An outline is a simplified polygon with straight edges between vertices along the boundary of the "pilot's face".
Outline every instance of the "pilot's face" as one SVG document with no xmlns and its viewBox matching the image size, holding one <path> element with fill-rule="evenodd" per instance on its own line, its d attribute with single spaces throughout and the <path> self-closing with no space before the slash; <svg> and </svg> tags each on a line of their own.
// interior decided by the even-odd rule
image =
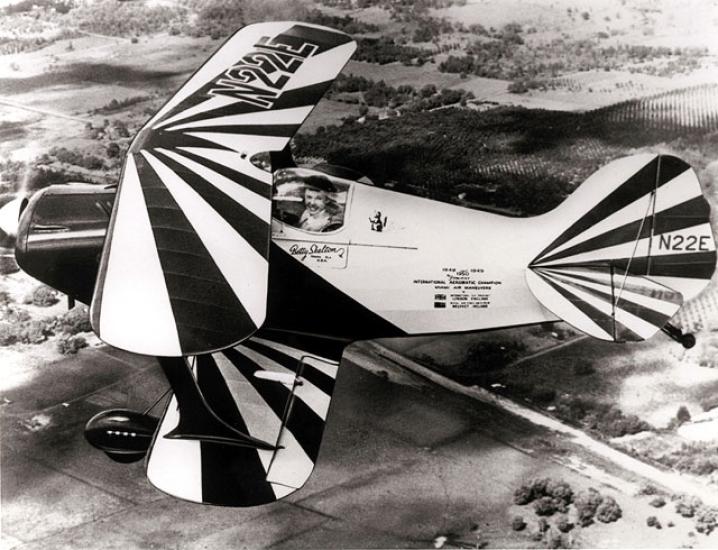
<svg viewBox="0 0 718 550">
<path fill-rule="evenodd" d="M 311 215 L 315 215 L 325 209 L 327 201 L 327 192 L 317 189 L 309 187 L 305 189 L 304 198 L 305 207 Z"/>
</svg>

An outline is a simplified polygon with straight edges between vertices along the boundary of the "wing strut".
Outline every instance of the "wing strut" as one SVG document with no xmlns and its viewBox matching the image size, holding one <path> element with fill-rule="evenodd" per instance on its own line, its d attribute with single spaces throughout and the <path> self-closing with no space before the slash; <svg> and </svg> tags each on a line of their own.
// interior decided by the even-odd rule
<svg viewBox="0 0 718 550">
<path fill-rule="evenodd" d="M 173 430 L 164 436 L 169 439 L 185 439 L 239 446 L 265 450 L 277 450 L 277 446 L 253 437 L 234 428 L 218 417 L 210 407 L 202 394 L 192 373 L 190 363 L 184 358 L 170 358 L 160 357 L 159 362 L 163 371 L 169 382 L 177 400 L 179 412 L 179 423 Z M 197 356 L 196 361 L 196 368 L 202 368 L 203 356 Z"/>
</svg>

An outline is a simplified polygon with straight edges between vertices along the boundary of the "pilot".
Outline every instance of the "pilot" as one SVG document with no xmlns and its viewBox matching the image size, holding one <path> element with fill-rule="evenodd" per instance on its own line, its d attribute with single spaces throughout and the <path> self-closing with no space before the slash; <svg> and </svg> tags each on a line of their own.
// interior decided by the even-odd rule
<svg viewBox="0 0 718 550">
<path fill-rule="evenodd" d="M 304 179 L 304 210 L 299 219 L 299 228 L 304 230 L 318 232 L 335 230 L 342 225 L 343 218 L 340 206 L 330 197 L 330 193 L 335 193 L 336 189 L 330 179 L 321 175 L 313 175 Z"/>
</svg>

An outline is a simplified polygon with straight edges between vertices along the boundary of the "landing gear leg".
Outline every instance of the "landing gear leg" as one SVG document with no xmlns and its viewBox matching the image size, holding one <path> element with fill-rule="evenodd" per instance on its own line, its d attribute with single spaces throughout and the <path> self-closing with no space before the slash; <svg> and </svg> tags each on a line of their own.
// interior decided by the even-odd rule
<svg viewBox="0 0 718 550">
<path fill-rule="evenodd" d="M 170 439 L 188 439 L 268 450 L 276 450 L 277 446 L 253 437 L 238 430 L 226 423 L 215 414 L 206 401 L 190 369 L 187 359 L 180 357 L 159 357 L 158 360 L 163 371 L 170 384 L 179 408 L 179 424 L 170 432 L 163 437 Z M 208 360 L 208 356 L 197 356 L 197 368 L 206 368 L 203 362 Z"/>
<path fill-rule="evenodd" d="M 689 349 L 695 346 L 696 342 L 696 339 L 694 335 L 689 333 L 684 333 L 677 327 L 669 323 L 667 323 L 661 330 L 671 338 L 682 345 L 685 349 Z"/>
</svg>

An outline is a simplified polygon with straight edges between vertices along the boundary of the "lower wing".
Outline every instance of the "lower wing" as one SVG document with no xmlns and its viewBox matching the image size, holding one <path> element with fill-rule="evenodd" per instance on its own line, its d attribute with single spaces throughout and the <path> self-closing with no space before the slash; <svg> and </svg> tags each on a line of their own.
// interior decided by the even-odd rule
<svg viewBox="0 0 718 550">
<path fill-rule="evenodd" d="M 186 370 L 188 365 L 193 375 L 185 385 L 193 385 L 192 392 L 178 391 L 177 384 L 172 383 L 175 393 L 169 401 L 151 447 L 147 461 L 147 476 L 153 486 L 174 497 L 198 503 L 231 506 L 251 506 L 273 502 L 290 494 L 302 487 L 312 473 L 317 458 L 336 378 L 342 350 L 338 347 L 315 354 L 272 340 L 254 337 L 235 347 L 204 356 L 172 359 L 188 363 L 163 365 L 172 382 L 172 369 Z M 238 438 L 210 436 L 220 423 L 224 426 L 222 434 L 238 433 Z M 202 424 L 213 424 L 214 428 Z"/>
</svg>

